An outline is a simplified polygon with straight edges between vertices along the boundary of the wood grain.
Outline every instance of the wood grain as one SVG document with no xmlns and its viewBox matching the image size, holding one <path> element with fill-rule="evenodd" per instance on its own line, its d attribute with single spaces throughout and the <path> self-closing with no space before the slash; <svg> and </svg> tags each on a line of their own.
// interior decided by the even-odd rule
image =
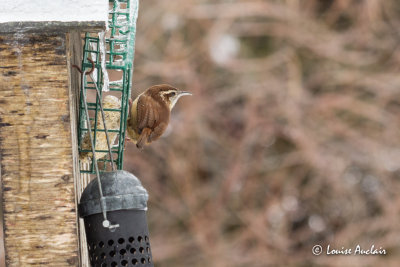
<svg viewBox="0 0 400 267">
<path fill-rule="evenodd" d="M 65 34 L 53 34 L 49 35 L 28 33 L 19 33 L 0 36 L 0 137 L 1 175 L 3 186 L 3 203 L 6 258 L 7 266 L 78 266 L 78 247 L 76 223 L 77 219 L 75 207 L 70 115 L 70 106 Z"/>
<path fill-rule="evenodd" d="M 68 44 L 67 48 L 67 52 L 69 60 L 68 68 L 70 76 L 70 99 L 71 121 L 72 148 L 74 179 L 75 186 L 76 206 L 84 189 L 91 179 L 89 174 L 80 173 L 78 143 L 77 131 L 78 119 L 79 96 L 81 79 L 81 74 L 75 69 L 70 68 L 73 64 L 80 66 L 82 61 L 83 49 L 83 40 L 84 34 L 78 31 L 70 31 L 67 35 Z M 77 217 L 77 231 L 79 242 L 79 262 L 78 266 L 83 267 L 90 267 L 84 223 L 83 219 Z M 81 169 L 90 169 L 90 166 L 86 166 L 87 164 Z"/>
</svg>

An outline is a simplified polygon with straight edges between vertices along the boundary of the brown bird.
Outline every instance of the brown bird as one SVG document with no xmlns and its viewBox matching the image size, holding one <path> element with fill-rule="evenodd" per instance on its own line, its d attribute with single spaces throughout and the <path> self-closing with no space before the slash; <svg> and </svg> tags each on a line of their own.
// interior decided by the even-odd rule
<svg viewBox="0 0 400 267">
<path fill-rule="evenodd" d="M 149 88 L 137 97 L 134 101 L 130 100 L 130 107 L 129 116 L 127 124 L 127 134 L 129 139 L 136 144 L 137 148 L 142 149 L 144 145 L 148 144 L 158 139 L 165 131 L 169 122 L 171 110 L 181 96 L 188 95 L 193 95 L 189 92 L 181 91 L 167 84 L 163 84 L 159 85 L 156 85 Z"/>
</svg>

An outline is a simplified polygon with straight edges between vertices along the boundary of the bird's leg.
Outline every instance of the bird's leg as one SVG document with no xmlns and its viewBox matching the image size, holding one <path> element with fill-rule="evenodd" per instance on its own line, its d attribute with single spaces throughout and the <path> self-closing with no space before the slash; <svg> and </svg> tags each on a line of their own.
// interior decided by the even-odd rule
<svg viewBox="0 0 400 267">
<path fill-rule="evenodd" d="M 131 98 L 129 98 L 129 109 L 128 110 L 130 115 L 130 113 L 132 105 L 133 102 Z"/>
<path fill-rule="evenodd" d="M 133 99 L 129 98 L 129 102 L 128 117 L 129 115 L 131 110 L 132 104 L 132 100 Z M 128 137 L 127 133 L 125 136 L 125 140 L 124 149 L 126 148 L 126 143 L 132 140 Z M 129 116 L 128 118 L 128 123 L 129 121 Z"/>
<path fill-rule="evenodd" d="M 127 135 L 126 133 L 125 137 L 124 148 L 125 151 L 127 143 L 128 142 L 132 140 L 127 136 Z"/>
<path fill-rule="evenodd" d="M 137 141 L 136 145 L 138 149 L 142 149 L 145 144 L 147 144 L 148 139 L 152 132 L 153 131 L 149 128 L 144 128 L 141 133 Z"/>
</svg>

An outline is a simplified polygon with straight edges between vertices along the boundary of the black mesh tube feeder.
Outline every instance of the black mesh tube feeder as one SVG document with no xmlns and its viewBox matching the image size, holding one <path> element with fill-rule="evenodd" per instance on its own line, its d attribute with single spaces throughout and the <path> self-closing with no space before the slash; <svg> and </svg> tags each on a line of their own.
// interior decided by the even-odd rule
<svg viewBox="0 0 400 267">
<path fill-rule="evenodd" d="M 98 179 L 92 180 L 84 191 L 81 197 L 79 207 L 79 215 L 84 219 L 90 262 L 93 267 L 118 266 L 154 266 L 152 261 L 146 215 L 148 194 L 138 178 L 126 171 L 120 170 L 117 171 L 100 173 L 100 180 L 103 193 L 103 199 L 99 192 L 99 188 Z M 112 227 L 104 227 L 103 207 L 107 215 L 107 219 Z"/>
</svg>

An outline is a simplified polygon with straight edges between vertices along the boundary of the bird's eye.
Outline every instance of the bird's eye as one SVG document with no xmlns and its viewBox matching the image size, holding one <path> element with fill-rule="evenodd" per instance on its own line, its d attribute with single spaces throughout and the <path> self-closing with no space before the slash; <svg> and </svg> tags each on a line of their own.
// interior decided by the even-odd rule
<svg viewBox="0 0 400 267">
<path fill-rule="evenodd" d="M 176 95 L 176 92 L 172 92 L 167 95 L 170 97 L 172 97 Z"/>
</svg>

